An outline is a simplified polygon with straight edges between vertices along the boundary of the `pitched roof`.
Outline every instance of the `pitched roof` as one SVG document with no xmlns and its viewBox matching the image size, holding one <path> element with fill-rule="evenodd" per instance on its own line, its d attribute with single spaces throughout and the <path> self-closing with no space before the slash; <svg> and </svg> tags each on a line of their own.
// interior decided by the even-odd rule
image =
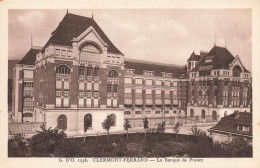
<svg viewBox="0 0 260 168">
<path fill-rule="evenodd" d="M 201 61 L 192 71 L 196 71 L 200 68 L 198 67 L 212 65 L 212 69 L 228 69 L 229 64 L 233 61 L 235 57 L 225 48 L 217 46 L 214 46 L 206 55 Z M 209 60 L 212 59 L 212 61 L 211 62 L 207 62 L 204 60 Z"/>
<path fill-rule="evenodd" d="M 252 135 L 252 131 L 251 128 L 249 132 L 242 131 L 238 131 L 237 129 L 237 125 L 245 125 L 252 126 L 252 113 L 244 112 L 240 112 L 238 113 L 234 113 L 225 117 L 224 117 L 213 127 L 210 129 L 217 131 L 219 130 L 220 131 L 235 133 L 247 135 Z"/>
<path fill-rule="evenodd" d="M 144 71 L 154 71 L 154 75 L 157 76 L 161 76 L 161 73 L 164 72 L 168 73 L 172 73 L 172 77 L 174 78 L 178 78 L 179 76 L 179 74 L 184 74 L 186 73 L 185 68 L 184 66 L 180 66 L 174 65 L 157 63 L 153 62 L 144 61 L 129 59 L 125 59 L 125 68 L 129 69 L 133 69 L 135 70 L 135 74 L 142 75 Z"/>
<path fill-rule="evenodd" d="M 28 52 L 17 64 L 18 64 L 34 65 L 35 64 L 37 52 L 38 54 L 40 51 L 40 49 L 37 49 L 31 48 Z"/>
<path fill-rule="evenodd" d="M 104 42 L 108 44 L 108 52 L 110 53 L 121 54 L 123 55 L 114 45 L 105 34 L 95 21 L 94 19 L 86 17 L 73 14 L 67 13 L 59 24 L 57 28 L 52 32 L 52 35 L 43 48 L 44 49 L 50 44 L 54 44 L 68 46 L 72 46 L 72 39 L 77 37 L 81 34 L 87 29 L 92 26 L 97 32 Z"/>
<path fill-rule="evenodd" d="M 199 61 L 200 60 L 200 56 L 195 54 L 194 51 L 193 51 L 191 55 L 187 61 Z"/>
</svg>

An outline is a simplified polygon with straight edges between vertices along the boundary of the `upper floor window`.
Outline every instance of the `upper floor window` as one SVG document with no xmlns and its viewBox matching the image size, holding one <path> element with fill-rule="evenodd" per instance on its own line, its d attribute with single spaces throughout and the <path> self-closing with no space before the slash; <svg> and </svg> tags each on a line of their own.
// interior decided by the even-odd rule
<svg viewBox="0 0 260 168">
<path fill-rule="evenodd" d="M 87 44 L 81 49 L 80 54 L 80 58 L 81 60 L 85 60 L 90 61 L 97 62 L 99 61 L 99 57 L 96 55 L 101 53 L 100 51 L 95 45 L 91 44 Z"/>
<path fill-rule="evenodd" d="M 233 76 L 236 77 L 240 77 L 240 74 L 242 71 L 240 67 L 241 66 L 236 65 L 236 67 L 235 65 L 232 71 L 233 71 Z"/>
<path fill-rule="evenodd" d="M 56 70 L 56 73 L 59 74 L 70 74 L 70 70 L 68 66 L 64 65 L 59 66 Z"/>
<path fill-rule="evenodd" d="M 79 70 L 79 75 L 84 75 L 84 67 L 80 67 Z"/>
<path fill-rule="evenodd" d="M 87 76 L 92 76 L 92 67 L 87 67 Z"/>
<path fill-rule="evenodd" d="M 119 76 L 118 72 L 115 70 L 110 70 L 108 74 L 108 77 L 113 78 L 118 78 Z"/>
<path fill-rule="evenodd" d="M 99 74 L 99 68 L 94 68 L 94 76 L 98 76 Z"/>
</svg>

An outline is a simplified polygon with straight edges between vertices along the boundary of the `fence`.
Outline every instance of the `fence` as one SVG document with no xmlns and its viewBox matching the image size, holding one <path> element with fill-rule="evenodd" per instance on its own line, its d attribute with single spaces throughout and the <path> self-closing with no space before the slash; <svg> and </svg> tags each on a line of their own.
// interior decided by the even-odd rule
<svg viewBox="0 0 260 168">
<path fill-rule="evenodd" d="M 206 123 L 212 123 L 217 121 L 212 118 L 212 116 L 205 116 L 205 118 L 197 117 L 161 117 L 151 118 L 147 117 L 147 119 L 149 122 L 148 124 L 150 128 L 152 127 L 156 127 L 164 121 L 166 122 L 166 125 L 173 125 L 179 121 L 181 125 L 182 124 L 189 124 Z M 127 120 L 129 120 L 130 125 L 131 123 L 132 128 L 138 128 L 138 127 L 142 128 L 144 124 L 143 121 L 144 118 L 127 118 Z"/>
<path fill-rule="evenodd" d="M 11 134 L 19 134 L 17 133 L 26 134 L 35 134 L 38 132 L 35 130 L 41 130 L 40 126 L 46 123 L 9 123 L 8 125 L 9 133 L 8 131 L 9 136 Z"/>
</svg>

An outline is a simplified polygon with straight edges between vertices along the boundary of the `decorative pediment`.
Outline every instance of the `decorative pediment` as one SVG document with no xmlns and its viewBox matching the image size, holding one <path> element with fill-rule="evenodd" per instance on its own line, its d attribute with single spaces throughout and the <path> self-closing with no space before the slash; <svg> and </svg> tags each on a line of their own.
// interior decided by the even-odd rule
<svg viewBox="0 0 260 168">
<path fill-rule="evenodd" d="M 81 41 L 85 38 L 87 37 L 88 40 L 96 41 L 98 40 L 100 42 L 106 47 L 108 46 L 108 44 L 104 42 L 97 32 L 96 31 L 91 25 L 90 27 L 77 37 L 72 39 L 72 42 L 77 42 Z"/>
<path fill-rule="evenodd" d="M 243 70 L 244 72 L 245 67 L 240 59 L 238 55 L 235 57 L 235 58 L 229 65 L 230 68 L 234 67 L 235 65 L 239 65 Z"/>
</svg>

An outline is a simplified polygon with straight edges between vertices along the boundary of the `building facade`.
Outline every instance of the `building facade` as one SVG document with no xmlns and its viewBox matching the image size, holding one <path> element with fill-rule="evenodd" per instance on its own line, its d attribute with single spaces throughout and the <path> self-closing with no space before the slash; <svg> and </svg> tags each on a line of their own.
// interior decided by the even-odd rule
<svg viewBox="0 0 260 168">
<path fill-rule="evenodd" d="M 238 57 L 233 57 L 226 48 L 214 46 L 209 53 L 202 53 L 198 56 L 193 52 L 187 62 L 189 67 L 169 64 L 164 64 L 138 60 L 126 59 L 123 53 L 116 48 L 97 24 L 94 19 L 67 13 L 56 29 L 52 33 L 50 38 L 42 48 L 32 48 L 16 66 L 13 70 L 13 112 L 12 116 L 15 122 L 43 122 L 49 127 L 63 129 L 73 134 L 79 134 L 83 133 L 85 122 L 91 122 L 91 129 L 87 132 L 103 132 L 102 123 L 109 114 L 113 119 L 113 126 L 110 131 L 118 131 L 123 130 L 124 119 L 128 119 L 133 127 L 143 127 L 142 119 L 146 116 L 150 121 L 150 126 L 155 126 L 164 120 L 169 124 L 173 124 L 182 118 L 187 118 L 211 122 L 218 121 L 221 117 L 232 113 L 236 110 L 249 112 L 251 103 L 251 76 Z"/>
</svg>

